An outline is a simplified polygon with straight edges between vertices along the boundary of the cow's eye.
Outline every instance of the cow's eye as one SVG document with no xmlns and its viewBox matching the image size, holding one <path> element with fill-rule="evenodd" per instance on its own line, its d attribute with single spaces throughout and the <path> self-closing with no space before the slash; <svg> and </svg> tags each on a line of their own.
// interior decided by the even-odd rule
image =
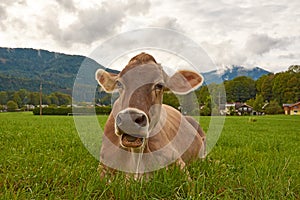
<svg viewBox="0 0 300 200">
<path fill-rule="evenodd" d="M 116 88 L 119 89 L 123 89 L 123 84 L 119 81 L 117 81 L 116 84 Z"/>
<path fill-rule="evenodd" d="M 155 90 L 163 90 L 164 86 L 162 83 L 159 83 L 155 85 Z"/>
</svg>

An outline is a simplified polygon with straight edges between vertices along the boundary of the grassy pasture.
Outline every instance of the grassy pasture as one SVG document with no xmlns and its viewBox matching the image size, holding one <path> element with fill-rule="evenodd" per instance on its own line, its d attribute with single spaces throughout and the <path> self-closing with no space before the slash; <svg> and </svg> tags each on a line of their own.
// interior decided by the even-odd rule
<svg viewBox="0 0 300 200">
<path fill-rule="evenodd" d="M 125 182 L 123 174 L 119 173 L 109 185 L 106 180 L 99 180 L 99 176 L 97 171 L 98 161 L 90 155 L 81 142 L 75 128 L 73 118 L 64 116 L 34 116 L 30 113 L 0 113 L 0 199 L 300 199 L 300 116 L 260 116 L 253 120 L 249 120 L 249 117 L 227 117 L 222 134 L 217 144 L 205 160 L 192 163 L 188 168 L 192 180 L 188 181 L 186 175 L 175 167 L 167 171 L 163 170 L 156 172 L 151 180 L 138 182 L 132 180 Z M 210 117 L 201 117 L 201 125 L 207 130 Z M 103 126 L 107 116 L 99 116 L 99 122 Z"/>
</svg>

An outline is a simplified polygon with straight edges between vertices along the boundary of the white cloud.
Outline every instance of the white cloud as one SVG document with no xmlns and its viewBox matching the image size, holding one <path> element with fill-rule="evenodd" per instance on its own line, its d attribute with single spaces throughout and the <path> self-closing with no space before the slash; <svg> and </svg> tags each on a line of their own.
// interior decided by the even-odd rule
<svg viewBox="0 0 300 200">
<path fill-rule="evenodd" d="M 62 37 L 63 41 L 67 42 L 76 43 L 85 43 L 89 44 L 110 34 L 114 34 L 122 24 L 122 21 L 126 14 L 122 10 L 122 6 L 119 6 L 116 2 L 116 4 L 110 3 L 112 4 L 106 4 L 98 8 L 90 9 L 79 11 L 77 16 L 77 20 L 64 30 L 62 30 Z"/>
<path fill-rule="evenodd" d="M 180 24 L 179 23 L 177 18 L 173 17 L 170 17 L 165 16 L 161 17 L 157 19 L 156 18 L 154 22 L 150 24 L 150 27 L 157 27 L 170 29 L 178 31 L 184 32 L 184 31 Z"/>
<path fill-rule="evenodd" d="M 284 54 L 279 56 L 280 59 L 298 59 L 300 56 L 300 54 L 296 54 L 290 53 L 288 54 Z"/>
<path fill-rule="evenodd" d="M 48 14 L 45 15 L 41 23 L 42 28 L 46 34 L 50 34 L 55 41 L 59 44 L 65 46 L 71 46 L 75 43 L 90 45 L 94 42 L 110 36 L 115 34 L 120 31 L 129 12 L 132 15 L 140 15 L 147 12 L 151 4 L 147 0 L 140 3 L 133 4 L 132 0 L 125 2 L 116 1 L 110 2 L 103 2 L 99 5 L 95 5 L 84 9 L 77 9 L 75 7 L 73 1 L 63 1 L 57 0 L 57 3 L 67 10 L 72 12 L 76 9 L 76 11 L 73 15 L 73 20 L 67 27 L 62 27 L 58 24 L 62 17 L 55 15 L 59 7 L 52 9 L 47 10 Z M 52 19 L 48 17 L 52 15 Z"/>
<path fill-rule="evenodd" d="M 273 49 L 278 48 L 283 48 L 287 46 L 290 42 L 287 38 L 282 38 L 278 39 L 267 36 L 269 35 L 263 34 L 254 34 L 250 36 L 249 37 L 245 45 L 245 49 L 251 53 L 261 55 L 270 51 Z"/>
<path fill-rule="evenodd" d="M 56 0 L 56 2 L 57 2 L 59 6 L 64 7 L 62 8 L 68 11 L 74 12 L 76 11 L 76 7 L 74 2 L 72 1 L 74 0 Z"/>
<path fill-rule="evenodd" d="M 133 15 L 134 16 L 143 14 L 147 14 L 149 12 L 151 5 L 150 1 L 148 0 L 140 1 L 132 0 L 128 0 L 128 1 L 125 7 L 125 10 L 128 10 L 129 15 Z"/>
<path fill-rule="evenodd" d="M 207 42 L 200 43 L 204 46 L 203 47 L 207 52 L 209 56 L 211 56 L 215 63 L 215 64 L 219 66 L 224 65 L 239 65 L 247 60 L 247 58 L 245 54 L 241 48 L 234 45 L 233 41 L 232 40 L 228 40 L 216 44 Z"/>
<path fill-rule="evenodd" d="M 105 40 L 119 33 L 137 28 L 153 26 L 171 29 L 182 32 L 203 47 L 218 65 L 226 64 L 266 66 L 273 71 L 284 70 L 291 64 L 300 63 L 300 59 L 297 55 L 300 47 L 300 28 L 299 24 L 300 14 L 299 10 L 300 0 L 279 0 L 269 1 L 231 0 L 227 1 L 221 0 L 201 1 L 197 0 L 181 1 L 174 1 L 168 0 L 164 1 L 156 0 L 139 1 L 135 0 L 122 0 L 118 1 L 98 0 L 85 1 L 75 0 L 59 0 L 45 1 L 23 0 L 16 1 L 2 0 L 0 4 L 0 46 L 17 47 L 30 47 L 68 53 L 87 55 L 99 44 Z M 152 37 L 159 37 L 158 34 Z"/>
<path fill-rule="evenodd" d="M 5 9 L 4 6 L 0 5 L 0 30 L 5 30 L 5 26 L 3 22 L 5 20 L 7 16 L 6 17 L 7 14 Z"/>
</svg>

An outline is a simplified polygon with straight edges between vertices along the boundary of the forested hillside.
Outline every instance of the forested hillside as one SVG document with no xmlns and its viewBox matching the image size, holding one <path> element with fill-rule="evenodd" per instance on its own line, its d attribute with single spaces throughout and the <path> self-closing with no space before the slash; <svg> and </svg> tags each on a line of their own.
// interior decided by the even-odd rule
<svg viewBox="0 0 300 200">
<path fill-rule="evenodd" d="M 7 48 L 0 48 L 0 91 L 16 91 L 20 89 L 25 89 L 29 91 L 38 91 L 40 83 L 43 82 L 43 91 L 48 94 L 52 92 L 61 92 L 71 94 L 74 81 L 78 70 L 85 59 L 91 64 L 97 66 L 98 69 L 103 67 L 91 59 L 83 56 L 75 55 L 68 55 L 60 53 L 51 52 L 44 50 L 29 49 L 17 48 L 13 49 Z"/>
</svg>

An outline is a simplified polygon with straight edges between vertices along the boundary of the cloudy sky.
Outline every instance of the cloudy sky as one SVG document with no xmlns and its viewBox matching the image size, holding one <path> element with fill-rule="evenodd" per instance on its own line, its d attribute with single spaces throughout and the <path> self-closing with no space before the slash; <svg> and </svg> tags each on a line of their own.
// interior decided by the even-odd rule
<svg viewBox="0 0 300 200">
<path fill-rule="evenodd" d="M 199 0 L 182 0 L 178 1 L 168 0 L 154 0 L 138 1 L 133 0 L 111 1 L 92 0 L 88 1 L 72 0 L 21 0 L 17 1 L 7 0 L 0 0 L 0 47 L 21 47 L 43 49 L 70 54 L 84 55 L 89 56 L 94 49 L 105 41 L 112 37 L 138 28 L 155 27 L 165 28 L 178 31 L 194 41 L 206 51 L 216 65 L 220 67 L 233 64 L 249 67 L 259 66 L 273 72 L 285 71 L 291 64 L 300 64 L 300 0 L 292 0 L 253 1 L 249 0 L 213 0 L 209 1 Z"/>
</svg>

